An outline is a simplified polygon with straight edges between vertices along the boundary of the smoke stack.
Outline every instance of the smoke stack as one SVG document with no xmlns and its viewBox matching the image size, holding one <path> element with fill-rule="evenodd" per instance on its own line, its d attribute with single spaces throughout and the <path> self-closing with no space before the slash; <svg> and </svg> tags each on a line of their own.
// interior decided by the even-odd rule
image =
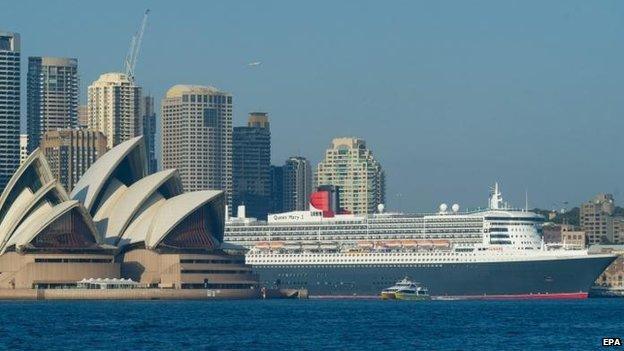
<svg viewBox="0 0 624 351">
<path fill-rule="evenodd" d="M 245 207 L 245 205 L 239 205 L 237 209 L 237 218 L 242 219 L 246 218 Z"/>
</svg>

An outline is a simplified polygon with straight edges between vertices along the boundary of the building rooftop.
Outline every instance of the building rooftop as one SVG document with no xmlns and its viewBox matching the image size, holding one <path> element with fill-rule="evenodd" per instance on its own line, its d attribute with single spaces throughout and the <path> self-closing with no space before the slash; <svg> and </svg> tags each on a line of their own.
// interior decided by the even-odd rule
<svg viewBox="0 0 624 351">
<path fill-rule="evenodd" d="M 175 85 L 168 90 L 166 94 L 166 98 L 173 98 L 182 96 L 184 94 L 225 94 L 225 93 L 216 88 L 211 86 L 194 85 L 178 84 L 180 85 Z"/>
<path fill-rule="evenodd" d="M 100 76 L 93 84 L 95 85 L 99 83 L 131 83 L 131 80 L 129 76 L 124 73 L 116 72 L 112 72 L 108 73 L 105 73 L 101 75 Z"/>
<path fill-rule="evenodd" d="M 36 59 L 40 59 L 42 64 L 44 65 L 55 66 L 70 66 L 74 67 L 78 65 L 78 60 L 75 58 L 58 57 L 44 56 L 33 56 L 29 57 L 29 59 L 30 60 Z"/>
</svg>

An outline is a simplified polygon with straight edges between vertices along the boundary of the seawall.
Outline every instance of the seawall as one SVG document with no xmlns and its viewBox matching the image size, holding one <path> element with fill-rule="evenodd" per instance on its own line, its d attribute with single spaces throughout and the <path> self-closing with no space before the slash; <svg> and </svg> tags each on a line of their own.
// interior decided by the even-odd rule
<svg viewBox="0 0 624 351">
<path fill-rule="evenodd" d="M 205 300 L 228 299 L 256 299 L 260 298 L 260 291 L 256 289 L 233 289 L 221 290 L 217 289 L 213 290 L 197 289 L 158 289 L 153 289 L 0 289 L 0 300 L 161 300 Z"/>
</svg>

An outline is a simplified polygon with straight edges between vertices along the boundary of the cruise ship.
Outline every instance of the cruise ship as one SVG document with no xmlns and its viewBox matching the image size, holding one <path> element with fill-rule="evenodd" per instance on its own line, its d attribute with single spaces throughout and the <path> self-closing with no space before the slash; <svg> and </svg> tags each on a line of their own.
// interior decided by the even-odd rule
<svg viewBox="0 0 624 351">
<path fill-rule="evenodd" d="M 327 205 L 332 196 L 326 194 L 324 201 L 311 201 L 310 210 L 268 215 L 267 222 L 244 217 L 244 208 L 239 209 L 238 217 L 226 220 L 225 241 L 247 248 L 246 263 L 252 265 L 264 286 L 274 288 L 307 289 L 311 297 L 375 297 L 384 288 L 405 277 L 418 281 L 427 286 L 431 295 L 443 298 L 586 298 L 591 285 L 599 275 L 617 256 L 604 254 L 590 254 L 585 250 L 571 250 L 543 245 L 541 226 L 545 218 L 526 209 L 512 209 L 504 203 L 497 183 L 491 191 L 488 208 L 461 212 L 458 205 L 440 205 L 438 212 L 427 214 L 384 213 L 383 206 L 379 205 L 379 213 L 367 215 L 339 214 Z M 319 199 L 319 194 L 313 194 L 313 198 Z"/>
</svg>

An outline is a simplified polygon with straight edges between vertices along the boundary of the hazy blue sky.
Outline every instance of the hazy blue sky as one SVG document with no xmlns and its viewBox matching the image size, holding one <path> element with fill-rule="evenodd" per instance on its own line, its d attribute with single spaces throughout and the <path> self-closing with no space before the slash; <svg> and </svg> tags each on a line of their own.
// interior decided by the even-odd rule
<svg viewBox="0 0 624 351">
<path fill-rule="evenodd" d="M 624 1 L 492 1 L 235 1 L 6 1 L 0 13 L 0 28 L 21 33 L 23 64 L 30 55 L 70 56 L 79 58 L 83 101 L 87 85 L 101 73 L 120 69 L 133 32 L 137 29 L 145 7 L 152 10 L 137 69 L 137 81 L 159 100 L 171 85 L 181 83 L 213 85 L 234 94 L 234 125 L 244 125 L 248 111 L 261 110 L 271 113 L 273 163 L 282 163 L 289 155 L 300 154 L 318 163 L 333 136 L 358 136 L 366 140 L 387 172 L 387 206 L 409 210 L 431 210 L 441 202 L 458 202 L 465 207 L 485 206 L 489 184 L 499 180 L 508 201 L 523 207 L 526 188 L 531 206 L 550 207 L 557 202 L 581 203 L 598 192 L 613 192 L 620 201 L 624 170 Z M 253 68 L 245 66 L 250 61 L 263 61 L 261 66 Z"/>
</svg>

